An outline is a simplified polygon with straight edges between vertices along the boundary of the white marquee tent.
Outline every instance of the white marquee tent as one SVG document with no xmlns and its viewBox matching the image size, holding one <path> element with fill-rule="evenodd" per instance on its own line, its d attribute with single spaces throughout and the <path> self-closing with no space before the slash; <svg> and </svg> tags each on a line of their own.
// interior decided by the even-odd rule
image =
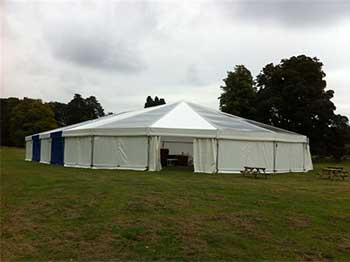
<svg viewBox="0 0 350 262">
<path fill-rule="evenodd" d="M 64 145 L 64 166 L 158 171 L 161 169 L 160 148 L 168 148 L 171 154 L 184 154 L 193 159 L 194 171 L 209 173 L 236 173 L 242 171 L 244 166 L 265 167 L 268 172 L 303 172 L 313 169 L 307 137 L 302 135 L 228 114 L 188 102 L 179 102 L 170 104 L 133 111 L 110 116 L 68 127 L 61 129 Z M 49 162 L 50 142 L 42 142 L 40 157 L 42 158 L 41 162 Z M 43 141 L 52 132 L 48 131 L 38 137 Z M 28 142 L 27 152 L 31 151 L 34 146 Z M 29 136 L 26 141 L 31 141 Z"/>
</svg>

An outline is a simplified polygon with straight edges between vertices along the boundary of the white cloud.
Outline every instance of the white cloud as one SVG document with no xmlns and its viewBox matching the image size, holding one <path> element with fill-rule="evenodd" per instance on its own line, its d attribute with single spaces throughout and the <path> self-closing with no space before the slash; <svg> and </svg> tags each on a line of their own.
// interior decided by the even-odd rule
<svg viewBox="0 0 350 262">
<path fill-rule="evenodd" d="M 283 58 L 301 54 L 318 57 L 324 64 L 324 69 L 327 75 L 328 87 L 336 91 L 334 101 L 337 107 L 337 112 L 350 115 L 349 103 L 350 99 L 349 59 L 350 33 L 350 21 L 343 17 L 344 11 L 333 8 L 333 14 L 327 17 L 327 26 L 316 19 L 313 23 L 308 17 L 307 26 L 282 22 L 280 13 L 271 20 L 255 15 L 245 18 L 235 2 L 234 17 L 230 16 L 231 9 L 224 10 L 217 2 L 143 2 L 109 1 L 50 1 L 46 2 L 6 2 L 4 10 L 4 46 L 3 65 L 4 75 L 2 96 L 37 97 L 47 101 L 52 100 L 67 102 L 71 99 L 74 93 L 80 93 L 84 96 L 95 95 L 107 111 L 116 112 L 143 106 L 145 99 L 148 95 L 164 97 L 169 103 L 181 98 L 217 108 L 222 79 L 226 77 L 226 71 L 231 70 L 237 64 L 245 64 L 256 76 L 263 66 L 271 62 L 277 63 Z M 297 16 L 293 12 L 289 14 L 302 19 L 309 14 L 305 12 Z"/>
</svg>

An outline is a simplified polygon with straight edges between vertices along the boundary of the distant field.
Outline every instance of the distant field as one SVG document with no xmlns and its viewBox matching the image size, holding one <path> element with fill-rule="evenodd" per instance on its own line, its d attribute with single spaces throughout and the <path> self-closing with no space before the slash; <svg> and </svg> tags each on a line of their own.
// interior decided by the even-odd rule
<svg viewBox="0 0 350 262">
<path fill-rule="evenodd" d="M 127 171 L 107 171 L 58 167 L 24 161 L 24 149 L 1 148 L 1 261 L 16 260 L 48 261 L 57 260 L 197 260 L 207 261 L 228 260 L 327 260 L 350 261 L 350 181 L 331 181 L 319 179 L 315 171 L 304 174 L 293 174 L 277 175 L 268 179 L 245 178 L 240 175 L 213 175 L 195 174 L 186 170 L 164 170 L 158 173 Z M 350 163 L 341 163 L 350 169 Z"/>
</svg>

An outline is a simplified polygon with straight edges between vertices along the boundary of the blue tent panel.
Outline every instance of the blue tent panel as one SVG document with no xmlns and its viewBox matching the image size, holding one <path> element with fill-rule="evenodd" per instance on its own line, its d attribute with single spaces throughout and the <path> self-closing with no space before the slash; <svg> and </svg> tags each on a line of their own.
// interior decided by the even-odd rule
<svg viewBox="0 0 350 262">
<path fill-rule="evenodd" d="M 62 131 L 58 131 L 50 134 L 51 140 L 51 164 L 62 165 L 63 165 L 64 161 L 64 143 L 62 135 Z"/>
<path fill-rule="evenodd" d="M 40 161 L 40 157 L 41 147 L 40 142 L 39 135 L 33 135 L 32 138 L 32 160 L 35 161 Z"/>
</svg>

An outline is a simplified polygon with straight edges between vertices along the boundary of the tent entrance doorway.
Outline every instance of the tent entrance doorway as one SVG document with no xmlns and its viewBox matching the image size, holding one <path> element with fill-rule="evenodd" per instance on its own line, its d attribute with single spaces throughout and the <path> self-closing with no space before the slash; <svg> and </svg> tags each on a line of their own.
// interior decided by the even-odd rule
<svg viewBox="0 0 350 262">
<path fill-rule="evenodd" d="M 160 153 L 161 163 L 162 167 L 189 167 L 193 168 L 193 138 L 187 137 L 176 137 L 166 136 L 161 138 L 161 144 Z"/>
</svg>

